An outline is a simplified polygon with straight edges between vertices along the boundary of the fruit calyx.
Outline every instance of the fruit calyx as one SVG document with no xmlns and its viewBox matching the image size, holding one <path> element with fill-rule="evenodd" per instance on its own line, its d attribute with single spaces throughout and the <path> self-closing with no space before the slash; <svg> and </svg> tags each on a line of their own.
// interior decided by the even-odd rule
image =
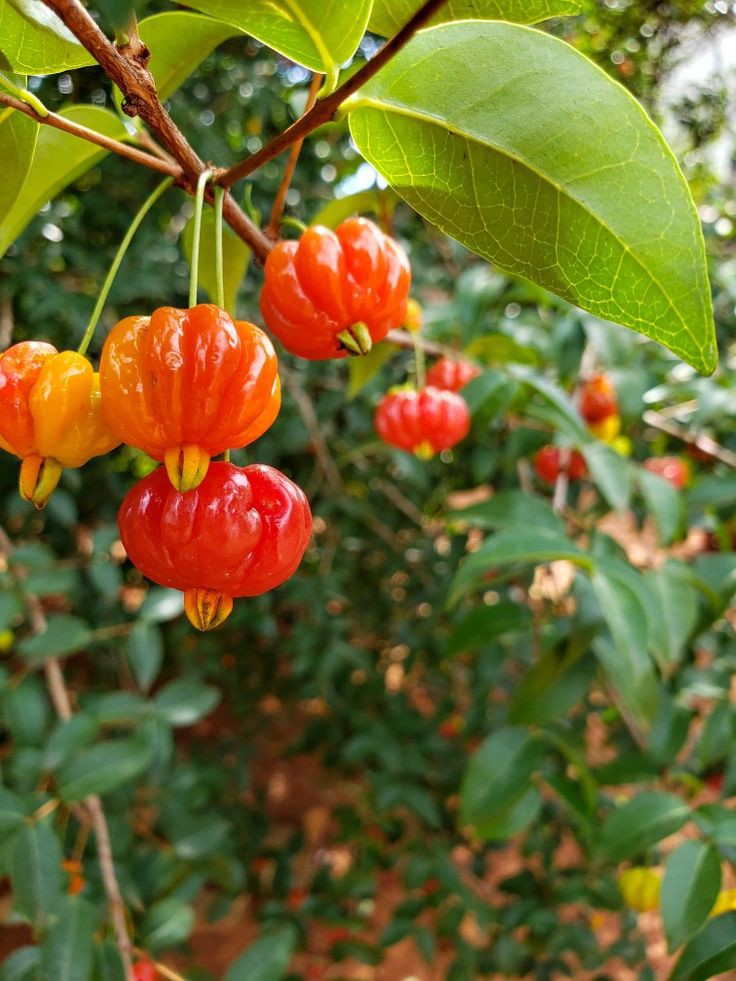
<svg viewBox="0 0 736 981">
<path fill-rule="evenodd" d="M 203 588 L 190 588 L 185 591 L 184 598 L 185 612 L 191 624 L 197 629 L 204 632 L 213 629 L 221 624 L 231 613 L 233 606 L 233 597 L 220 592 Z"/>
<path fill-rule="evenodd" d="M 22 499 L 35 505 L 38 510 L 43 509 L 58 484 L 63 468 L 57 461 L 49 457 L 43 457 L 37 454 L 31 454 L 23 458 L 20 471 L 19 484 L 19 492 Z"/>
<path fill-rule="evenodd" d="M 197 487 L 202 482 L 208 471 L 211 456 L 197 445 L 189 444 L 184 446 L 168 448 L 165 453 L 164 461 L 169 478 L 175 489 L 182 494 Z"/>
<path fill-rule="evenodd" d="M 364 322 L 357 322 L 347 329 L 340 332 L 337 336 L 340 346 L 353 356 L 363 356 L 369 353 L 372 348 L 372 340 L 370 332 L 367 326 Z"/>
</svg>

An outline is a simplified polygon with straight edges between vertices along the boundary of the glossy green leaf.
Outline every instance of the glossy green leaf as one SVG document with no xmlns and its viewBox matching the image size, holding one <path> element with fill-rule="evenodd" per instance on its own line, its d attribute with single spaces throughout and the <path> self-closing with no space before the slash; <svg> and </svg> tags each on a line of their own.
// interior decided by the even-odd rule
<svg viewBox="0 0 736 981">
<path fill-rule="evenodd" d="M 141 927 L 141 932 L 143 936 L 146 949 L 154 952 L 181 943 L 188 938 L 194 925 L 195 915 L 191 907 L 176 897 L 167 897 L 152 904 L 146 914 Z"/>
<path fill-rule="evenodd" d="M 637 468 L 636 480 L 648 513 L 653 517 L 656 524 L 660 540 L 663 545 L 669 544 L 676 534 L 681 521 L 682 503 L 681 493 L 668 481 L 659 476 L 648 471 L 644 468 Z"/>
<path fill-rule="evenodd" d="M 29 808 L 23 798 L 7 788 L 0 785 L 0 833 L 3 837 L 21 828 L 29 811 Z"/>
<path fill-rule="evenodd" d="M 692 938 L 683 951 L 670 976 L 670 981 L 703 981 L 736 968 L 736 912 L 728 912 L 709 921 L 701 931 Z"/>
<path fill-rule="evenodd" d="M 160 629 L 155 625 L 141 619 L 135 623 L 128 637 L 128 659 L 134 676 L 139 687 L 143 692 L 147 692 L 158 676 L 163 660 L 163 639 Z"/>
<path fill-rule="evenodd" d="M 718 854 L 711 844 L 701 841 L 686 841 L 668 857 L 661 889 L 661 909 L 664 926 L 670 952 L 674 951 L 693 936 L 705 922 L 716 900 L 721 884 L 721 866 Z"/>
<path fill-rule="evenodd" d="M 59 796 L 66 801 L 76 802 L 92 794 L 104 794 L 137 777 L 147 768 L 151 759 L 151 748 L 139 740 L 131 739 L 118 739 L 113 741 L 101 742 L 82 752 L 69 763 L 60 768 L 57 775 Z"/>
<path fill-rule="evenodd" d="M 519 798 L 502 811 L 485 821 L 478 824 L 474 830 L 474 836 L 483 841 L 502 841 L 522 831 L 538 816 L 542 803 L 542 797 L 538 790 L 532 786 Z"/>
<path fill-rule="evenodd" d="M 46 976 L 57 981 L 88 981 L 91 973 L 93 954 L 93 934 L 97 924 L 98 914 L 94 905 L 78 896 L 66 896 L 58 912 L 58 918 L 51 928 L 42 945 L 42 966 Z"/>
<path fill-rule="evenodd" d="M 576 0 L 448 0 L 428 23 L 432 25 L 450 21 L 467 20 L 498 20 L 524 24 L 534 24 L 553 17 L 579 14 L 582 5 Z M 375 0 L 368 27 L 371 31 L 384 37 L 391 37 L 405 24 L 421 5 L 417 0 Z"/>
<path fill-rule="evenodd" d="M 26 74 L 41 75 L 56 73 L 94 64 L 92 57 L 64 25 L 57 15 L 40 0 L 0 0 L 0 68 Z"/>
<path fill-rule="evenodd" d="M 295 927 L 289 923 L 264 934 L 230 965 L 225 975 L 224 981 L 281 981 L 286 974 L 289 962 L 297 944 L 298 936 Z"/>
<path fill-rule="evenodd" d="M 29 117 L 10 108 L 0 107 L 0 158 L 3 163 L 3 179 L 0 183 L 0 215 L 5 214 L 21 193 L 33 160 L 40 125 Z M 25 84 L 25 78 L 14 77 L 13 82 L 21 86 Z M 3 87 L 0 81 L 0 92 Z"/>
<path fill-rule="evenodd" d="M 193 678 L 182 678 L 169 683 L 157 693 L 154 702 L 155 710 L 170 724 L 176 726 L 192 725 L 211 711 L 220 700 L 220 693 L 216 688 L 204 684 Z"/>
<path fill-rule="evenodd" d="M 11 879 L 16 900 L 20 908 L 37 928 L 45 928 L 50 916 L 60 903 L 64 888 L 62 866 L 63 857 L 58 837 L 49 820 L 25 825 L 18 834 L 12 859 Z"/>
<path fill-rule="evenodd" d="M 648 655 L 648 633 L 646 613 L 639 596 L 626 579 L 599 567 L 590 580 L 612 639 L 612 646 L 603 636 L 595 640 L 593 649 L 633 722 L 645 733 L 650 729 L 658 708 L 658 686 L 652 663 Z"/>
<path fill-rule="evenodd" d="M 409 204 L 435 225 L 504 270 L 525 277 L 602 318 L 624 324 L 660 342 L 701 371 L 712 371 L 718 359 L 700 221 L 685 181 L 667 144 L 632 96 L 568 44 L 541 32 L 511 24 L 475 21 L 443 25 L 421 32 L 349 102 L 351 132 L 362 154 Z M 484 65 L 483 73 L 467 72 L 468 64 Z"/>
<path fill-rule="evenodd" d="M 650 572 L 645 577 L 648 587 L 648 603 L 651 614 L 648 619 L 651 649 L 664 675 L 671 674 L 685 654 L 689 637 L 696 625 L 698 617 L 698 606 L 697 597 L 691 582 L 671 568 L 664 567 Z"/>
<path fill-rule="evenodd" d="M 44 205 L 106 155 L 106 151 L 90 143 L 45 125 L 39 134 L 35 156 L 21 194 L 0 223 L 0 257 Z M 127 139 L 127 131 L 119 118 L 107 109 L 91 106 L 74 106 L 61 111 L 61 115 L 73 121 L 119 140 Z"/>
<path fill-rule="evenodd" d="M 88 644 L 92 636 L 90 628 L 85 621 L 76 616 L 61 614 L 54 614 L 48 617 L 46 629 L 43 633 L 35 634 L 23 640 L 19 646 L 20 653 L 25 657 L 32 660 L 42 660 L 49 657 L 65 656 L 80 650 Z"/>
<path fill-rule="evenodd" d="M 462 394 L 470 409 L 474 425 L 479 428 L 495 421 L 497 417 L 505 410 L 517 393 L 518 389 L 518 384 L 501 372 L 487 371 L 463 386 Z"/>
<path fill-rule="evenodd" d="M 3 961 L 0 970 L 0 978 L 4 981 L 38 981 L 38 975 L 37 971 L 41 962 L 41 953 L 40 948 L 33 946 L 24 946 L 16 950 Z"/>
<path fill-rule="evenodd" d="M 377 216 L 391 217 L 399 198 L 390 188 L 374 188 L 330 200 L 315 214 L 310 223 L 322 225 L 333 229 L 345 220 L 355 215 L 373 214 Z"/>
<path fill-rule="evenodd" d="M 70 760 L 75 754 L 93 742 L 99 732 L 100 725 L 98 720 L 90 715 L 83 712 L 77 712 L 70 719 L 57 722 L 46 743 L 44 754 L 44 769 L 53 771 Z"/>
<path fill-rule="evenodd" d="M 690 808 L 676 796 L 666 793 L 648 791 L 640 794 L 631 801 L 613 812 L 606 818 L 597 836 L 597 850 L 601 857 L 611 862 L 634 858 L 681 828 L 690 817 Z"/>
<path fill-rule="evenodd" d="M 463 777 L 460 794 L 460 825 L 478 828 L 486 826 L 503 814 L 530 788 L 532 776 L 536 769 L 544 749 L 540 741 L 531 736 L 526 729 L 509 727 L 501 730 L 488 737 L 470 759 Z"/>
<path fill-rule="evenodd" d="M 145 18 L 139 25 L 139 35 L 152 53 L 148 68 L 154 76 L 160 100 L 168 99 L 214 49 L 225 41 L 239 33 L 236 28 L 219 20 L 184 11 L 170 11 Z"/>
<path fill-rule="evenodd" d="M 519 564 L 533 565 L 565 559 L 587 569 L 592 565 L 590 558 L 563 535 L 540 528 L 534 531 L 512 528 L 491 537 L 476 551 L 463 560 L 453 580 L 447 602 L 453 606 L 463 595 L 476 586 L 487 572 L 503 566 Z"/>
<path fill-rule="evenodd" d="M 229 0 L 186 0 L 185 4 L 234 26 L 301 65 L 335 78 L 340 66 L 352 57 L 365 31 L 371 7 L 371 0 L 352 0 L 348 5 L 342 0 L 251 0 L 246 4 L 236 4 Z"/>
<path fill-rule="evenodd" d="M 590 477 L 609 505 L 617 511 L 628 507 L 631 491 L 631 466 L 629 461 L 602 442 L 592 442 L 585 444 L 582 448 L 582 452 L 589 470 Z"/>
<path fill-rule="evenodd" d="M 527 606 L 509 601 L 502 600 L 493 606 L 480 605 L 465 616 L 455 628 L 446 645 L 445 653 L 449 655 L 477 649 L 502 636 L 528 628 L 531 623 L 531 612 Z"/>
<path fill-rule="evenodd" d="M 550 722 L 563 718 L 571 707 L 583 701 L 591 682 L 595 662 L 591 657 L 582 665 L 577 658 L 562 658 L 554 651 L 549 651 L 536 661 L 515 688 L 509 707 L 509 719 L 513 724 L 528 725 Z"/>
<path fill-rule="evenodd" d="M 549 503 L 543 499 L 518 490 L 504 490 L 495 494 L 487 500 L 450 513 L 450 519 L 466 522 L 472 526 L 484 529 L 521 528 L 534 528 L 552 532 L 563 533 L 564 525 L 560 517 L 554 513 Z"/>
<path fill-rule="evenodd" d="M 223 235 L 224 307 L 235 317 L 238 291 L 246 272 L 250 256 L 250 249 L 228 226 L 224 224 Z M 217 294 L 217 280 L 215 262 L 215 217 L 213 209 L 207 209 L 202 216 L 198 285 L 207 292 L 210 302 L 216 302 Z M 191 262 L 194 226 L 192 217 L 185 227 L 182 240 L 187 261 Z"/>
</svg>

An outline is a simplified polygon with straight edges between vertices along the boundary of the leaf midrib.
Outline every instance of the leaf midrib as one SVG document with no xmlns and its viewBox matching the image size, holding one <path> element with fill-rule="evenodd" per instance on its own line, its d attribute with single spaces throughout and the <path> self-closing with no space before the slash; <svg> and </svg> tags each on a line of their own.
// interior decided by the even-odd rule
<svg viewBox="0 0 736 981">
<path fill-rule="evenodd" d="M 282 0 L 285 6 L 296 20 L 302 27 L 312 42 L 323 63 L 325 69 L 328 74 L 336 69 L 336 65 L 323 42 L 320 32 L 312 23 L 306 15 L 301 5 L 293 0 Z"/>
<path fill-rule="evenodd" d="M 495 143 L 481 138 L 476 134 L 471 134 L 450 123 L 442 117 L 435 116 L 395 103 L 386 103 L 360 95 L 349 107 L 350 110 L 367 107 L 380 111 L 387 115 L 392 113 L 427 123 L 440 128 L 466 140 L 488 148 L 524 167 L 536 175 L 543 182 L 575 203 L 601 227 L 606 230 L 620 246 L 624 253 L 629 254 L 660 292 L 668 307 L 673 313 L 687 335 L 694 340 L 699 351 L 704 352 L 704 348 L 698 344 L 694 336 L 690 331 L 685 320 L 656 276 L 651 272 L 640 258 L 605 221 L 601 220 L 577 197 L 547 175 L 541 172 L 527 161 Z"/>
</svg>

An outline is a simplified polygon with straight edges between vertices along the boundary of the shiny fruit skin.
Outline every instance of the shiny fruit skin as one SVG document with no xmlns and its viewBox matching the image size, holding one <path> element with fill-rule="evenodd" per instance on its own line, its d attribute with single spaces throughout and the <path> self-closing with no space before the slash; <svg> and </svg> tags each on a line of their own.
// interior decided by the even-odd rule
<svg viewBox="0 0 736 981">
<path fill-rule="evenodd" d="M 686 461 L 676 456 L 653 457 L 645 461 L 643 465 L 648 471 L 657 475 L 666 480 L 678 490 L 684 489 L 690 481 L 690 468 Z"/>
<path fill-rule="evenodd" d="M 407 389 L 389 392 L 382 399 L 375 416 L 375 427 L 382 440 L 392 446 L 424 457 L 428 457 L 456 445 L 468 434 L 471 423 L 470 413 L 467 405 L 459 394 L 432 387 L 427 387 L 419 390 Z"/>
<path fill-rule="evenodd" d="M 78 468 L 94 456 L 110 452 L 120 441 L 108 427 L 103 417 L 98 375 L 85 357 L 74 351 L 59 352 L 49 343 L 30 341 L 14 345 L 0 355 L 0 448 L 21 457 L 20 491 L 23 498 L 42 508 L 56 485 L 64 467 Z"/>
<path fill-rule="evenodd" d="M 122 503 L 118 517 L 121 539 L 129 558 L 143 574 L 156 583 L 181 590 L 205 589 L 231 597 L 259 595 L 281 584 L 297 570 L 313 529 L 308 501 L 299 487 L 278 471 L 265 465 L 252 465 L 242 469 L 226 462 L 213 462 L 200 486 L 182 495 L 172 488 L 164 469 L 160 467 L 134 485 Z"/>
<path fill-rule="evenodd" d="M 431 366 L 427 374 L 427 385 L 444 390 L 458 392 L 469 382 L 481 374 L 480 369 L 475 365 L 463 359 L 441 358 Z"/>
<path fill-rule="evenodd" d="M 152 963 L 148 961 L 137 961 L 132 968 L 133 981 L 156 981 L 157 975 L 156 969 Z"/>
<path fill-rule="evenodd" d="M 113 328 L 103 346 L 100 370 L 104 417 L 119 439 L 162 462 L 172 450 L 196 447 L 206 459 L 230 449 L 245 446 L 263 434 L 275 420 L 280 407 L 280 385 L 277 360 L 271 341 L 259 327 L 244 321 L 235 321 L 224 311 L 211 304 L 201 304 L 190 309 L 159 308 L 150 316 L 127 317 Z"/>
<path fill-rule="evenodd" d="M 52 345 L 41 342 L 21 342 L 6 350 L 0 357 L 0 447 L 22 458 L 32 454 L 53 458 L 64 467 L 79 468 L 92 457 L 108 452 L 119 443 L 103 420 L 98 376 L 86 358 L 74 351 L 57 352 Z"/>
<path fill-rule="evenodd" d="M 384 338 L 389 330 L 405 324 L 411 276 L 409 262 L 402 248 L 365 218 L 349 218 L 333 231 L 323 226 L 311 226 L 298 241 L 282 241 L 271 250 L 265 264 L 265 278 L 260 300 L 261 310 L 266 326 L 291 354 L 311 360 L 343 357 L 350 353 L 338 336 L 358 324 L 365 325 L 369 337 L 367 346 Z"/>
<path fill-rule="evenodd" d="M 579 408 L 582 418 L 588 423 L 598 423 L 610 416 L 618 413 L 618 402 L 615 388 L 610 378 L 604 374 L 598 374 L 587 380 L 581 387 L 579 397 Z"/>
<path fill-rule="evenodd" d="M 551 484 L 555 483 L 560 473 L 561 467 L 561 448 L 550 444 L 539 449 L 532 460 L 536 472 L 540 479 Z M 584 477 L 587 471 L 585 460 L 577 450 L 571 450 L 569 454 L 567 469 L 569 480 L 578 480 Z"/>
</svg>

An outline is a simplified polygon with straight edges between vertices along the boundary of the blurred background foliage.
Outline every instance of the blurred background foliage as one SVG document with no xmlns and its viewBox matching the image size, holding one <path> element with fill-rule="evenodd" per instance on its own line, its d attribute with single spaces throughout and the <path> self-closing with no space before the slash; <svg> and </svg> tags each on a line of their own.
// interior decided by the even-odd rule
<svg viewBox="0 0 736 981">
<path fill-rule="evenodd" d="M 304 363 L 282 354 L 286 397 L 277 425 L 233 461 L 272 463 L 305 488 L 315 515 L 315 538 L 296 577 L 272 594 L 239 603 L 222 630 L 196 637 L 181 613 L 180 596 L 148 585 L 124 559 L 115 524 L 117 501 L 151 463 L 129 448 L 65 474 L 45 513 L 35 513 L 16 498 L 16 463 L 6 456 L 0 468 L 0 515 L 18 548 L 0 575 L 3 815 L 18 805 L 35 812 L 60 787 L 64 804 L 23 831 L 30 841 L 0 847 L 0 871 L 13 878 L 17 897 L 3 906 L 4 978 L 42 977 L 31 930 L 72 883 L 60 860 L 77 860 L 90 944 L 105 907 L 93 847 L 69 802 L 91 790 L 102 793 L 137 946 L 191 979 L 386 977 L 666 977 L 667 962 L 658 919 L 638 921 L 615 884 L 622 860 L 661 867 L 660 839 L 694 816 L 698 840 L 718 855 L 724 888 L 733 884 L 734 822 L 723 801 L 736 792 L 732 677 L 736 652 L 729 598 L 736 587 L 734 352 L 736 321 L 736 171 L 733 158 L 734 61 L 678 87 L 678 71 L 725 34 L 735 46 L 733 9 L 725 2 L 604 0 L 577 17 L 548 25 L 636 94 L 671 137 L 700 207 L 707 239 L 722 362 L 713 378 L 700 378 L 659 347 L 572 308 L 536 287 L 501 275 L 396 203 L 353 149 L 344 124 L 327 125 L 305 144 L 287 201 L 287 214 L 309 223 L 329 202 L 361 192 L 357 205 L 385 220 L 410 253 L 427 338 L 467 351 L 488 369 L 467 391 L 475 418 L 470 439 L 427 464 L 379 444 L 371 420 L 380 394 L 413 372 L 412 355 L 399 351 L 365 379 L 344 362 Z M 628 497 L 632 470 L 610 450 L 588 483 L 569 489 L 566 529 L 598 559 L 627 565 L 638 582 L 658 568 L 667 638 L 659 644 L 658 703 L 645 738 L 636 724 L 638 678 L 602 676 L 595 642 L 618 642 L 615 625 L 628 622 L 626 603 L 602 612 L 585 574 L 560 583 L 552 573 L 490 558 L 450 608 L 447 595 L 461 559 L 498 527 L 523 536 L 538 523 L 561 532 L 528 462 L 543 442 L 573 440 L 567 398 L 584 362 L 607 370 L 615 381 L 635 462 L 666 453 L 688 456 L 695 478 L 681 495 L 656 485 L 613 518 L 609 506 Z M 156 178 L 123 160 L 109 158 L 45 207 L 0 264 L 1 344 L 36 337 L 75 347 L 118 242 Z M 238 38 L 220 46 L 170 100 L 172 116 L 204 158 L 226 165 L 257 149 L 302 111 L 308 74 L 253 41 Z M 97 356 L 106 330 L 123 316 L 186 303 L 188 268 L 179 240 L 192 209 L 184 195 L 172 191 L 160 201 L 137 235 L 111 295 L 90 355 Z M 64 663 L 77 714 L 74 724 L 57 724 L 35 667 L 46 653 L 24 619 L 18 580 L 36 595 L 73 654 Z M 85 70 L 33 82 L 50 109 L 77 101 L 112 105 L 103 74 Z M 639 837 L 622 847 L 615 826 L 601 846 L 599 821 L 630 798 L 644 802 Z M 268 215 L 284 164 L 279 158 L 249 180 L 244 198 L 256 214 Z M 238 315 L 257 321 L 261 270 L 252 262 L 238 292 Z M 113 948 L 96 934 L 89 977 L 117 977 Z M 472 795 L 510 782 L 504 808 L 485 808 Z M 113 0 L 94 4 L 109 25 L 119 16 Z M 88 759 L 102 745 L 106 784 Z M 16 882 L 41 875 L 43 897 Z M 704 435 L 717 443 L 716 458 L 694 445 Z M 660 810 L 673 796 L 685 804 L 681 814 Z M 140 14 L 172 8 L 140 2 Z M 646 831 L 661 811 L 661 835 Z M 380 43 L 367 36 L 362 57 Z"/>
</svg>

